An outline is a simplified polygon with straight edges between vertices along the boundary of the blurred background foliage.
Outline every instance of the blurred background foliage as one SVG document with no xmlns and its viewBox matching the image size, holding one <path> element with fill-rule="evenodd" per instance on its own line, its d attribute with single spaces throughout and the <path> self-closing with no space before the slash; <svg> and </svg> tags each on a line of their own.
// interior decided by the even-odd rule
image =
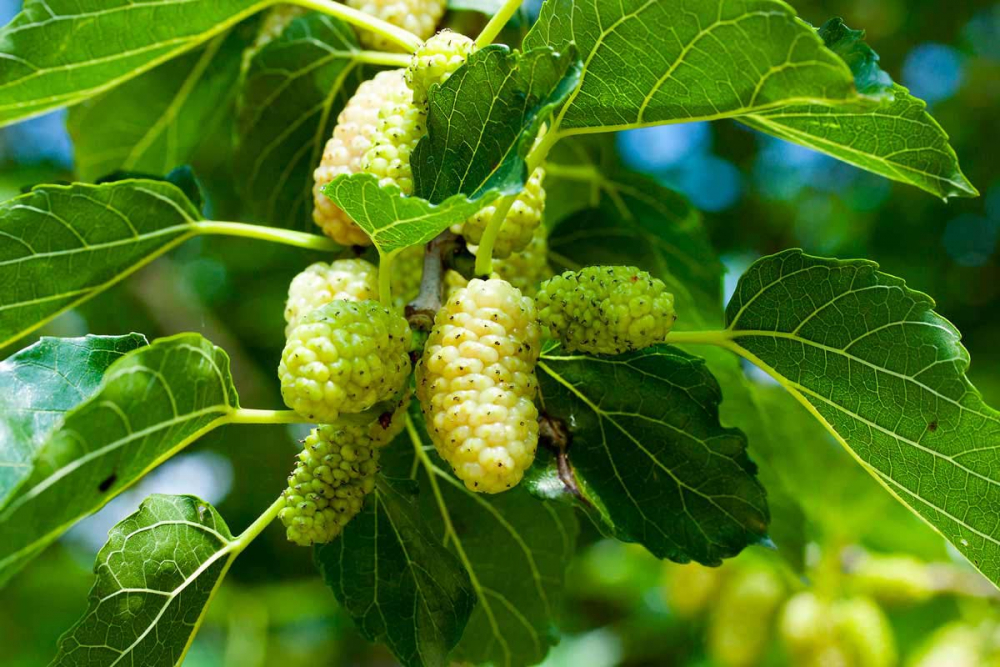
<svg viewBox="0 0 1000 667">
<path fill-rule="evenodd" d="M 603 540 L 583 518 L 583 550 L 570 570 L 562 641 L 545 664 L 553 666 L 771 664 L 942 667 L 1000 664 L 997 593 L 946 548 L 944 541 L 901 507 L 798 409 L 786 410 L 777 389 L 763 386 L 759 399 L 775 403 L 772 424 L 797 475 L 783 482 L 801 498 L 810 522 L 805 570 L 796 571 L 772 551 L 756 547 L 718 570 L 660 563 L 638 548 Z M 727 296 L 741 271 L 757 257 L 794 246 L 820 255 L 869 258 L 936 299 L 939 311 L 961 329 L 973 360 L 970 376 L 992 406 L 1000 405 L 1000 307 L 1000 160 L 995 152 L 1000 144 L 1000 4 L 983 0 L 794 0 L 800 15 L 815 25 L 839 15 L 853 28 L 864 28 L 886 71 L 927 103 L 949 133 L 964 170 L 983 197 L 944 201 L 729 122 L 667 126 L 620 133 L 614 141 L 622 162 L 684 193 L 705 215 L 705 223 L 728 270 Z M 103 295 L 48 324 L 40 335 L 143 332 L 150 338 L 188 330 L 201 332 L 229 352 L 244 406 L 280 406 L 274 372 L 283 342 L 282 308 L 289 280 L 316 257 L 302 251 L 233 238 L 202 238 L 189 242 Z M 293 428 L 245 426 L 215 431 L 75 528 L 0 593 L 0 658 L 9 667 L 44 665 L 53 657 L 57 638 L 84 611 L 94 557 L 111 527 L 151 492 L 195 494 L 216 505 L 234 531 L 244 528 L 281 490 L 302 432 Z M 288 546 L 280 530 L 269 530 L 237 561 L 187 659 L 187 666 L 392 665 L 391 655 L 364 642 L 312 570 L 309 551 Z M 0 130 L 0 195 L 6 200 L 34 183 L 73 180 L 73 147 L 65 128 L 66 112 L 58 112 Z M 870 627 L 886 622 L 893 652 L 803 654 L 792 642 L 772 641 L 780 627 L 789 638 L 812 603 L 821 604 L 831 637 L 851 634 L 853 613 Z M 239 217 L 239 203 L 224 172 L 199 174 L 214 193 L 212 214 L 221 219 Z M 224 157 L 229 149 L 228 133 L 221 127 L 202 150 Z M 865 566 L 881 564 L 898 576 L 887 584 L 864 574 Z M 452 20 L 467 31 L 475 30 L 479 15 L 456 12 Z M 0 24 L 14 15 L 20 2 L 0 0 Z M 880 561 L 900 551 L 915 555 L 920 561 Z M 877 599 L 875 612 L 862 601 Z"/>
</svg>

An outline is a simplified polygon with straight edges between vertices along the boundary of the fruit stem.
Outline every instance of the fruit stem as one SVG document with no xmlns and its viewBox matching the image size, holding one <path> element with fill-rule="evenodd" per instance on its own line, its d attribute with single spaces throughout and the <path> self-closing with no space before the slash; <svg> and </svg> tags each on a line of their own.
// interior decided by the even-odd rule
<svg viewBox="0 0 1000 667">
<path fill-rule="evenodd" d="M 382 65 L 397 68 L 405 68 L 410 64 L 411 56 L 404 53 L 393 53 L 380 51 L 363 50 L 352 53 L 352 58 L 355 62 L 376 65 Z"/>
<path fill-rule="evenodd" d="M 339 250 L 340 246 L 331 239 L 323 236 L 301 232 L 245 223 L 209 221 L 191 223 L 197 234 L 213 234 L 251 238 L 284 244 L 306 249 L 321 251 L 332 251 Z"/>
<path fill-rule="evenodd" d="M 499 34 L 510 19 L 516 12 L 522 4 L 522 0 L 506 0 L 482 30 L 475 43 L 477 48 L 482 48 L 491 44 Z"/>
<path fill-rule="evenodd" d="M 379 276 L 379 298 L 380 302 L 386 309 L 393 309 L 391 284 L 392 272 L 392 263 L 399 251 L 395 251 L 387 254 L 383 254 L 380 249 Z"/>
<path fill-rule="evenodd" d="M 242 552 L 278 515 L 285 506 L 286 502 L 283 495 L 278 497 L 252 524 L 237 537 L 233 544 L 233 549 L 237 554 Z"/>
<path fill-rule="evenodd" d="M 228 423 L 235 424 L 286 424 L 311 423 L 308 419 L 291 410 L 269 410 L 240 408 L 233 411 L 228 419 Z"/>
<path fill-rule="evenodd" d="M 295 4 L 306 8 L 315 10 L 340 19 L 359 28 L 372 32 L 391 41 L 399 46 L 407 53 L 412 53 L 424 42 L 412 33 L 406 30 L 368 14 L 332 0 L 290 0 Z"/>
<path fill-rule="evenodd" d="M 454 245 L 457 240 L 457 236 L 449 230 L 445 230 L 426 245 L 424 254 L 420 288 L 418 296 L 406 306 L 405 315 L 412 328 L 429 332 L 433 325 L 435 315 L 442 306 L 444 262 L 445 251 Z"/>
<path fill-rule="evenodd" d="M 510 209 L 519 195 L 513 194 L 504 197 L 497 204 L 492 218 L 484 232 L 476 252 L 475 275 L 487 277 L 492 273 L 492 251 L 502 225 Z"/>
<path fill-rule="evenodd" d="M 731 339 L 729 330 L 714 330 L 712 331 L 694 331 L 690 332 L 686 331 L 681 332 L 671 331 L 667 336 L 665 342 L 668 344 L 705 344 L 725 347 L 730 343 Z"/>
</svg>

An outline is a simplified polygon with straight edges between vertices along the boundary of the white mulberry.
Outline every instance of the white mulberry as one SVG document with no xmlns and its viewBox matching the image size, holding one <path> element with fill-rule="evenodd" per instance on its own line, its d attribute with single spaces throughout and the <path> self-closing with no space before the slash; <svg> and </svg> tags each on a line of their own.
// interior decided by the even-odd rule
<svg viewBox="0 0 1000 667">
<path fill-rule="evenodd" d="M 367 234 L 323 193 L 322 189 L 337 176 L 361 172 L 363 159 L 371 144 L 371 140 L 379 125 L 379 111 L 388 101 L 410 94 L 404 80 L 404 69 L 379 72 L 373 79 L 363 82 L 341 112 L 331 138 L 326 144 L 321 163 L 314 173 L 314 221 L 330 237 L 342 245 L 369 245 L 371 241 Z"/>
<path fill-rule="evenodd" d="M 253 46 L 254 50 L 259 50 L 280 36 L 283 31 L 297 18 L 306 14 L 309 10 L 298 5 L 280 4 L 275 6 L 266 12 L 260 24 Z"/>
<path fill-rule="evenodd" d="M 414 53 L 406 73 L 406 80 L 413 93 L 413 102 L 418 105 L 425 105 L 428 99 L 428 92 L 432 85 L 444 83 L 455 71 L 461 67 L 476 48 L 474 40 L 464 35 L 446 29 L 439 32 L 429 39 Z"/>
<path fill-rule="evenodd" d="M 348 301 L 338 300 L 325 305 L 304 316 L 288 337 L 278 370 L 283 398 L 289 407 L 310 420 L 327 423 L 335 421 L 341 412 L 356 413 L 365 411 L 397 394 L 405 384 L 410 371 L 409 349 L 411 342 L 411 331 L 405 319 L 373 301 Z"/>
<path fill-rule="evenodd" d="M 380 451 L 400 433 L 405 423 L 405 414 L 409 399 L 408 393 L 399 403 L 396 409 L 367 424 L 342 424 L 322 425 L 312 431 L 306 440 L 283 494 L 286 504 L 279 514 L 289 541 L 302 546 L 325 543 L 333 540 L 362 508 L 365 496 L 374 489 Z"/>
<path fill-rule="evenodd" d="M 412 92 L 406 87 L 404 91 L 396 91 L 386 99 L 378 113 L 378 121 L 375 132 L 371 136 L 371 143 L 361 162 L 361 169 L 378 177 L 381 186 L 397 185 L 405 196 L 413 193 L 413 182 L 410 157 L 413 150 L 426 131 L 426 112 L 412 103 Z"/>
<path fill-rule="evenodd" d="M 376 17 L 412 33 L 422 40 L 433 35 L 446 7 L 446 0 L 345 0 L 348 6 Z M 395 43 L 369 31 L 361 31 L 359 36 L 362 44 L 371 49 L 385 51 L 398 51 L 399 47 Z"/>
<path fill-rule="evenodd" d="M 329 263 L 319 262 L 312 264 L 294 278 L 290 285 L 285 311 L 286 326 L 285 333 L 287 337 L 303 317 L 310 312 L 335 300 L 361 301 L 378 299 L 378 270 L 373 264 L 361 259 L 344 259 Z"/>
<path fill-rule="evenodd" d="M 394 259 L 391 266 L 391 287 L 395 306 L 401 309 L 418 295 L 423 271 L 424 249 L 423 245 L 415 245 L 402 250 Z"/>
<path fill-rule="evenodd" d="M 499 493 L 516 485 L 533 461 L 538 441 L 537 409 L 533 401 L 538 386 L 534 370 L 540 348 L 540 333 L 532 300 L 503 280 L 495 279 L 484 281 L 475 279 L 448 300 L 438 313 L 417 370 L 417 391 L 431 437 L 438 451 L 468 488 L 478 492 Z"/>
<path fill-rule="evenodd" d="M 603 354 L 617 354 L 646 347 L 664 341 L 676 318 L 673 295 L 667 292 L 663 282 L 636 268 L 599 266 L 586 268 L 577 272 L 567 271 L 542 283 L 536 297 L 540 321 L 549 336 L 561 340 L 566 350 Z"/>
<path fill-rule="evenodd" d="M 502 259 L 509 257 L 513 253 L 524 249 L 531 241 L 535 231 L 541 223 L 544 211 L 546 195 L 543 183 L 545 172 L 540 166 L 532 174 L 521 193 L 517 197 L 508 212 L 501 226 L 493 247 L 493 257 Z M 483 208 L 463 223 L 452 226 L 452 231 L 463 236 L 469 244 L 478 246 L 496 211 L 496 205 L 490 205 Z"/>
</svg>

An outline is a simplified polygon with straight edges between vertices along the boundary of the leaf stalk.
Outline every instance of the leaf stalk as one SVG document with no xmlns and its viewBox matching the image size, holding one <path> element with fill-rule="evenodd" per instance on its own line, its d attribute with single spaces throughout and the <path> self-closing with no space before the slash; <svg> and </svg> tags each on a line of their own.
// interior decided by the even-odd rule
<svg viewBox="0 0 1000 667">
<path fill-rule="evenodd" d="M 424 42 L 411 32 L 368 14 L 332 0 L 292 0 L 293 4 L 310 9 L 318 11 L 342 20 L 361 29 L 366 30 L 391 41 L 402 48 L 407 53 L 412 53 Z"/>
</svg>

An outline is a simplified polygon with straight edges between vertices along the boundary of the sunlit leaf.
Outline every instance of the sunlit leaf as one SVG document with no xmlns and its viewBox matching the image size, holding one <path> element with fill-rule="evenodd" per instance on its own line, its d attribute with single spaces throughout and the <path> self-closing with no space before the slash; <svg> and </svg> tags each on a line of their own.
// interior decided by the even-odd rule
<svg viewBox="0 0 1000 667">
<path fill-rule="evenodd" d="M 1000 582 L 1000 523 L 994 510 L 1000 503 L 1000 480 L 995 453 L 1000 441 L 1000 420 L 965 376 L 970 357 L 960 342 L 960 332 L 934 312 L 932 298 L 908 288 L 901 279 L 879 272 L 874 262 L 820 259 L 792 250 L 758 260 L 743 276 L 727 309 L 728 329 L 719 336 L 719 342 L 749 359 L 770 373 L 821 421 L 890 492 L 939 531 L 994 583 Z"/>
<path fill-rule="evenodd" d="M 400 482 L 381 477 L 375 492 L 367 499 L 364 511 L 352 520 L 339 539 L 316 548 L 316 561 L 326 581 L 367 639 L 385 643 L 405 667 L 445 665 L 450 651 L 461 638 L 476 600 L 468 574 L 459 561 L 431 532 L 417 508 L 409 481 Z"/>
<path fill-rule="evenodd" d="M 0 508 L 0 529 L 5 537 L 0 542 L 0 583 L 10 577 L 26 562 L 80 518 L 96 510 L 148 472 L 205 433 L 228 421 L 239 402 L 229 371 L 227 354 L 197 334 L 181 334 L 133 351 L 110 366 L 98 391 L 68 413 L 37 451 L 31 472 Z"/>
<path fill-rule="evenodd" d="M 37 328 L 60 313 L 90 298 L 193 235 L 193 224 L 201 216 L 179 189 L 164 181 L 130 180 L 98 186 L 79 184 L 67 186 L 45 185 L 17 198 L 0 203 L 0 348 Z"/>
<path fill-rule="evenodd" d="M 778 0 L 640 0 L 580 2 L 573 0 L 549 0 L 543 5 L 540 17 L 525 39 L 525 49 L 546 45 L 560 49 L 573 42 L 585 64 L 581 83 L 555 121 L 560 130 L 611 130 L 659 123 L 719 119 L 788 105 L 819 102 L 840 103 L 858 100 L 851 69 L 838 55 L 826 48 L 814 29 L 797 19 L 791 7 Z"/>
<path fill-rule="evenodd" d="M 491 191 L 476 200 L 471 200 L 462 195 L 456 195 L 439 204 L 434 204 L 418 197 L 404 197 L 397 186 L 380 186 L 378 178 L 371 174 L 362 173 L 338 176 L 324 188 L 324 193 L 352 218 L 371 238 L 375 246 L 384 254 L 420 243 L 426 243 L 453 224 L 463 222 L 498 196 L 499 192 Z"/>
<path fill-rule="evenodd" d="M 123 336 L 88 336 L 81 338 L 43 338 L 37 343 L 18 352 L 0 363 L 0 505 L 8 495 L 30 472 L 36 454 L 52 430 L 58 427 L 66 413 L 96 392 L 107 368 L 125 354 L 145 345 L 147 340 L 139 333 Z"/>
<path fill-rule="evenodd" d="M 165 2 L 161 0 L 131 0 L 127 2 L 102 0 L 27 0 L 22 12 L 0 31 L 0 58 L 4 63 L 0 76 L 0 125 L 64 106 L 71 106 L 112 88 L 212 38 L 271 3 L 266 0 L 187 0 L 183 2 Z"/>
<path fill-rule="evenodd" d="M 240 549 L 225 522 L 213 507 L 192 496 L 157 495 L 146 498 L 135 513 L 124 519 L 110 531 L 108 541 L 98 554 L 94 569 L 97 579 L 90 593 L 88 608 L 82 619 L 61 640 L 53 666 L 108 666 L 125 664 L 164 667 L 180 665 L 200 625 L 208 604 Z"/>
</svg>

